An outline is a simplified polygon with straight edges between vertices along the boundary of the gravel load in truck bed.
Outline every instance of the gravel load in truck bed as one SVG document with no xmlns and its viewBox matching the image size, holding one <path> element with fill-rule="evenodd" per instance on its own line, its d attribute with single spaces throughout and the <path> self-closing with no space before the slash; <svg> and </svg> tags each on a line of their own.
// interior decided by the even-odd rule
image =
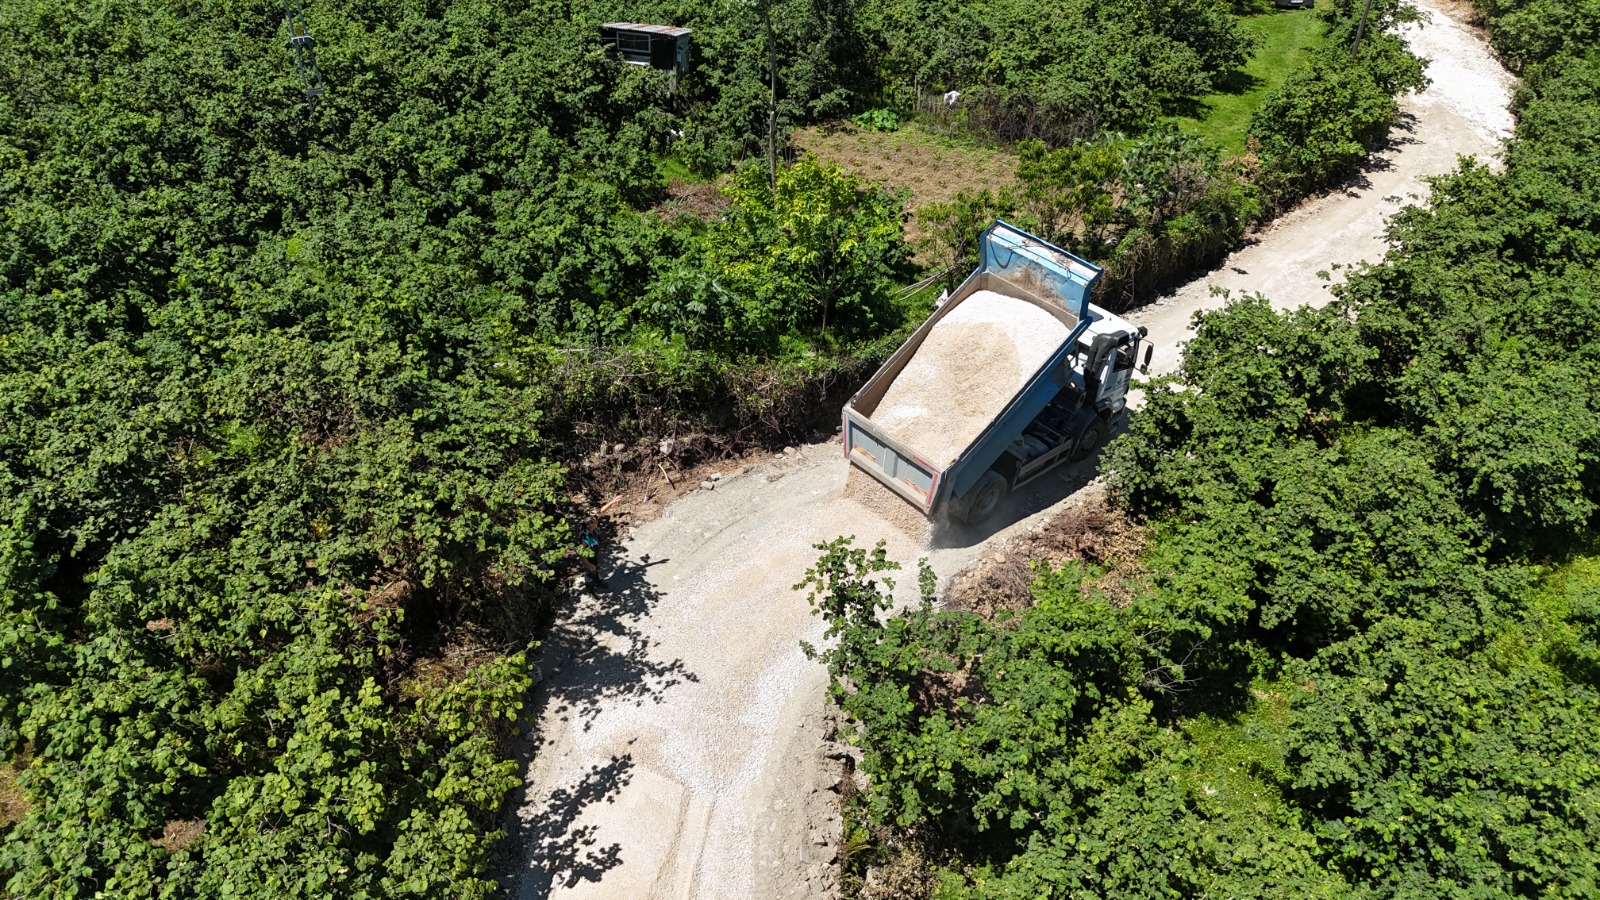
<svg viewBox="0 0 1600 900">
<path fill-rule="evenodd" d="M 1049 312 L 1027 301 L 986 290 L 975 292 L 938 321 L 887 391 L 870 418 L 879 427 L 938 466 L 945 466 L 970 445 L 1068 336 L 1068 328 Z"/>
</svg>

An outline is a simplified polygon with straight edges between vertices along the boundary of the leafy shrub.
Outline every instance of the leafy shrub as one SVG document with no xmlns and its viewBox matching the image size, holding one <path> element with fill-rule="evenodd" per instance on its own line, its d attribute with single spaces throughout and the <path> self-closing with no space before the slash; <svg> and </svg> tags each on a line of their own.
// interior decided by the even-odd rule
<svg viewBox="0 0 1600 900">
<path fill-rule="evenodd" d="M 876 132 L 892 132 L 898 130 L 901 124 L 901 117 L 895 110 L 886 108 L 876 108 L 856 115 L 853 120 L 857 126 L 866 130 Z"/>
<path fill-rule="evenodd" d="M 979 261 L 979 242 L 982 232 L 997 218 L 1013 215 L 1017 200 L 1007 191 L 996 192 L 986 189 L 975 194 L 963 191 L 947 202 L 928 204 L 917 210 L 916 216 L 924 232 L 923 249 L 931 253 L 938 265 L 951 267 L 952 271 L 951 283 L 975 269 Z"/>
<path fill-rule="evenodd" d="M 1397 215 L 1386 260 L 1354 272 L 1330 308 L 1276 313 L 1264 298 L 1246 297 L 1201 317 L 1178 374 L 1148 386 L 1146 405 L 1104 457 L 1117 500 L 1149 522 L 1138 578 L 1107 603 L 1100 571 L 1038 569 L 1031 607 L 995 623 L 927 607 L 839 634 L 856 665 L 833 673 L 840 703 L 855 719 L 871 788 L 862 807 L 935 849 L 944 896 L 1591 896 L 1600 864 L 1600 772 L 1591 761 L 1600 721 L 1596 530 L 1600 522 L 1600 305 L 1596 301 L 1595 189 L 1600 63 L 1563 55 L 1529 66 L 1517 136 L 1500 175 L 1470 160 L 1434 183 L 1432 202 Z"/>
<path fill-rule="evenodd" d="M 774 189 L 756 166 L 743 167 L 729 190 L 734 202 L 724 223 L 710 234 L 710 254 L 725 280 L 747 304 L 740 328 L 773 342 L 780 330 L 794 329 L 827 335 L 830 328 L 851 338 L 880 333 L 897 325 L 889 299 L 907 273 L 909 249 L 904 240 L 899 199 L 835 167 L 803 159 L 779 172 Z"/>
<path fill-rule="evenodd" d="M 1562 3 L 1539 0 L 1483 0 L 1476 4 L 1492 22 L 1491 39 L 1514 71 L 1522 71 L 1526 67 L 1554 57 L 1581 58 L 1600 45 L 1600 10 L 1591 3 Z"/>
<path fill-rule="evenodd" d="M 1256 150 L 1268 168 L 1267 177 L 1281 181 L 1286 192 L 1317 188 L 1347 173 L 1384 139 L 1399 115 L 1396 94 L 1425 87 L 1424 62 L 1410 53 L 1402 39 L 1390 31 L 1394 24 L 1416 16 L 1415 11 L 1390 0 L 1374 3 L 1358 52 L 1351 53 L 1363 3 L 1338 2 L 1322 13 L 1330 19 L 1329 44 L 1319 52 L 1309 68 L 1293 73 L 1267 97 L 1253 116 L 1250 131 Z"/>
<path fill-rule="evenodd" d="M 1226 4 L 1210 2 L 1110 3 L 1066 2 L 1043 16 L 1036 5 L 1008 0 L 987 0 L 977 3 L 931 4 L 886 1 L 864 9 L 864 26 L 879 47 L 886 85 L 898 97 L 932 97 L 954 88 L 964 94 L 954 117 L 965 129 L 988 133 L 1005 142 L 1039 138 L 1054 148 L 1108 129 L 1132 133 L 1149 128 L 1177 101 L 1208 90 L 1214 77 L 1241 66 L 1253 48 Z"/>
</svg>

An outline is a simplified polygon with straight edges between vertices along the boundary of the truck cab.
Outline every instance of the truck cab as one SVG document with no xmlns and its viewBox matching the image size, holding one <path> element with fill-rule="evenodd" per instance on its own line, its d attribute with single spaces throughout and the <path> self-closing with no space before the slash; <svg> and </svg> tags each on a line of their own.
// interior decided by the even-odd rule
<svg viewBox="0 0 1600 900">
<path fill-rule="evenodd" d="M 1090 306 L 1090 328 L 1078 339 L 1079 358 L 1073 363 L 1078 370 L 1086 374 L 1088 397 L 1095 409 L 1114 415 L 1120 413 L 1125 406 L 1132 376 L 1142 347 L 1147 353 L 1151 348 L 1143 345 L 1147 330 L 1099 308 Z"/>
<path fill-rule="evenodd" d="M 971 525 L 988 517 L 1006 494 L 1063 463 L 1082 460 L 1096 452 L 1109 435 L 1115 419 L 1126 407 L 1129 388 L 1142 349 L 1147 367 L 1151 347 L 1145 342 L 1146 330 L 1092 305 L 1089 314 L 1096 317 L 1079 337 L 1075 353 L 1063 361 L 1067 384 L 1007 448 L 969 493 L 954 500 L 953 512 Z"/>
</svg>

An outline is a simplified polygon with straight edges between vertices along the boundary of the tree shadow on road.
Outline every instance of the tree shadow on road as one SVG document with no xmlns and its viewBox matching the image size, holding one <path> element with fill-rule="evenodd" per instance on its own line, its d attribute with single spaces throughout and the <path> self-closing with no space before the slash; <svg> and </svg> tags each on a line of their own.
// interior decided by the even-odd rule
<svg viewBox="0 0 1600 900">
<path fill-rule="evenodd" d="M 662 660 L 653 653 L 654 642 L 637 628 L 657 607 L 662 595 L 648 580 L 648 568 L 665 560 L 619 558 L 602 567 L 605 588 L 589 591 L 569 601 L 567 607 L 559 611 L 536 663 L 541 681 L 535 688 L 534 720 L 543 723 L 555 717 L 579 720 L 587 731 L 602 708 L 631 700 L 636 705 L 660 701 L 667 691 L 682 682 L 698 682 L 698 678 L 680 659 Z"/>
<path fill-rule="evenodd" d="M 1392 153 L 1407 145 L 1421 144 L 1421 140 L 1416 137 L 1417 116 L 1409 112 L 1401 112 L 1397 120 L 1388 131 L 1383 141 L 1354 166 L 1348 175 L 1334 184 L 1333 190 L 1348 197 L 1356 198 L 1374 186 L 1370 178 L 1373 173 L 1390 171 L 1396 168 Z"/>
<path fill-rule="evenodd" d="M 530 772 L 535 755 L 548 751 L 561 719 L 589 731 L 603 709 L 628 704 L 660 703 L 675 685 L 699 680 L 681 658 L 663 659 L 654 651 L 656 643 L 640 628 L 662 601 L 662 594 L 650 582 L 648 569 L 667 560 L 633 559 L 620 556 L 596 560 L 604 580 L 572 593 L 558 608 L 534 664 L 537 678 L 523 726 L 533 732 L 518 750 L 520 770 Z M 526 780 L 508 799 L 504 821 L 508 837 L 497 854 L 496 868 L 506 873 L 505 882 L 512 898 L 541 898 L 557 887 L 571 887 L 584 880 L 594 881 L 621 863 L 621 845 L 597 847 L 594 827 L 575 825 L 583 811 L 600 802 L 612 802 L 618 791 L 631 780 L 635 764 L 628 754 L 591 768 L 575 785 L 559 787 L 547 795 Z"/>
<path fill-rule="evenodd" d="M 596 804 L 612 802 L 617 793 L 631 781 L 634 764 L 631 755 L 613 756 L 605 765 L 595 765 L 574 784 L 556 789 L 521 823 L 513 841 L 523 849 L 526 865 L 511 895 L 519 900 L 547 897 L 555 887 L 571 888 L 583 881 L 598 882 L 604 874 L 622 864 L 620 843 L 599 846 L 595 825 L 576 825 L 584 812 Z"/>
</svg>

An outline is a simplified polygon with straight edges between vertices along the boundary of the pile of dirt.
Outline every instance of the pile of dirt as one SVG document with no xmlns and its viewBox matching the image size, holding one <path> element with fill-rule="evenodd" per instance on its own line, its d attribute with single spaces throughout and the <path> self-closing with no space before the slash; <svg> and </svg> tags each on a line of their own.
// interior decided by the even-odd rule
<svg viewBox="0 0 1600 900">
<path fill-rule="evenodd" d="M 849 469 L 844 492 L 845 497 L 864 507 L 881 519 L 914 540 L 920 546 L 926 546 L 931 539 L 932 533 L 931 522 L 921 512 L 870 475 L 851 465 Z"/>
<path fill-rule="evenodd" d="M 722 216 L 731 204 L 731 200 L 723 191 L 719 182 L 691 182 L 673 178 L 666 184 L 663 200 L 654 208 L 668 218 L 679 215 L 693 216 L 703 221 L 711 221 Z"/>
<path fill-rule="evenodd" d="M 944 593 L 944 607 L 972 612 L 991 620 L 1002 610 L 1017 611 L 1032 605 L 1033 562 L 1056 567 L 1070 560 L 1101 567 L 1105 571 L 1090 586 L 1121 607 L 1130 601 L 1143 583 L 1144 571 L 1139 558 L 1145 541 L 1144 529 L 1131 520 L 1122 510 L 1111 507 L 1097 490 L 1090 490 L 1082 500 L 1051 518 L 1042 528 L 1019 536 L 953 579 Z"/>
<path fill-rule="evenodd" d="M 1030 302 L 986 290 L 973 293 L 937 322 L 891 385 L 870 418 L 887 433 L 939 466 L 945 466 L 969 446 L 1038 370 L 1069 334 L 1065 325 L 1048 311 Z"/>
</svg>

